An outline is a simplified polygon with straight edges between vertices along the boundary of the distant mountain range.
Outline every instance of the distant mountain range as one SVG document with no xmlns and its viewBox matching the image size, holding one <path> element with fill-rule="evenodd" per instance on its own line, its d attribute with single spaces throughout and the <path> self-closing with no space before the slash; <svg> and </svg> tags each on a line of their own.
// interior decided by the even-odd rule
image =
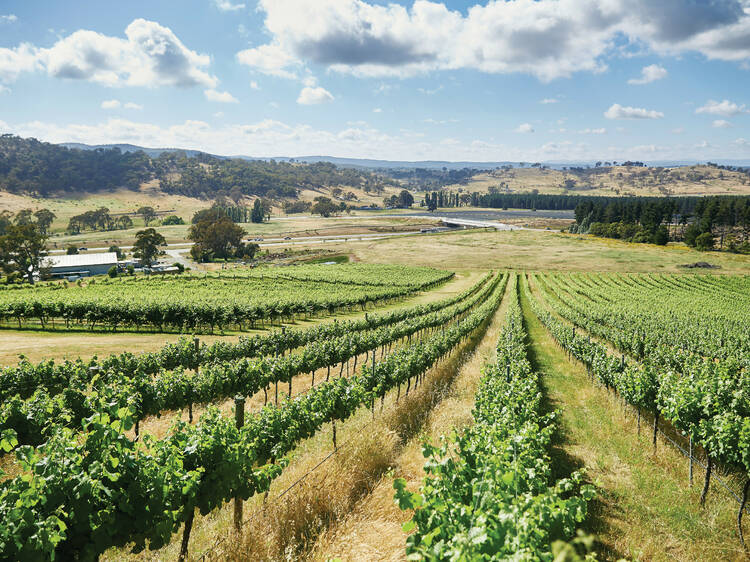
<svg viewBox="0 0 750 562">
<path fill-rule="evenodd" d="M 372 169 L 411 169 L 415 168 L 432 169 L 490 169 L 510 165 L 519 165 L 518 161 L 477 162 L 473 161 L 398 161 L 371 159 L 345 158 L 329 156 L 269 157 L 255 157 L 244 155 L 218 155 L 207 153 L 214 157 L 225 159 L 262 160 L 274 160 L 278 162 L 297 162 L 308 163 L 329 162 L 341 167 Z M 152 148 L 142 147 L 130 144 L 116 144 L 90 145 L 79 143 L 61 143 L 62 146 L 84 150 L 119 148 L 122 152 L 132 152 L 143 151 L 151 157 L 156 157 L 165 152 L 184 152 L 190 157 L 204 152 L 195 150 L 175 148 Z M 543 165 L 556 169 L 573 166 L 594 166 L 594 161 L 543 161 Z M 671 161 L 644 161 L 650 166 L 662 166 L 666 167 L 687 166 L 703 163 L 695 160 Z M 715 160 L 717 164 L 739 166 L 750 166 L 750 160 Z"/>
</svg>

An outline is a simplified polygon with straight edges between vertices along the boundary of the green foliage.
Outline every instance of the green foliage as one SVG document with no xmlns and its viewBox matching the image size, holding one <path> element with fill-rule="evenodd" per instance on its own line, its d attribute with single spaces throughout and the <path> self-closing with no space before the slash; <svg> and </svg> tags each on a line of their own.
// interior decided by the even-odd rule
<svg viewBox="0 0 750 562">
<path fill-rule="evenodd" d="M 474 413 L 475 423 L 460 435 L 454 434 L 437 446 L 426 443 L 424 447 L 426 477 L 419 493 L 408 493 L 403 480 L 395 480 L 396 501 L 401 509 L 415 509 L 412 520 L 403 527 L 406 532 L 415 531 L 407 538 L 407 560 L 495 560 L 518 559 L 552 560 L 551 543 L 569 539 L 586 516 L 588 502 L 594 495 L 593 487 L 582 484 L 582 473 L 577 473 L 553 483 L 551 461 L 548 454 L 553 427 L 553 415 L 541 416 L 541 397 L 538 375 L 532 372 L 526 354 L 521 317 L 514 280 L 508 312 L 508 323 L 499 340 L 497 363 L 486 367 L 477 393 Z"/>
<path fill-rule="evenodd" d="M 16 224 L 7 224 L 4 228 L 4 233 L 0 238 L 0 269 L 9 276 L 15 274 L 22 276 L 26 275 L 29 283 L 34 283 L 32 272 L 43 273 L 44 267 L 42 258 L 46 251 L 47 236 L 44 230 L 31 220 L 31 210 L 27 213 L 19 212 L 22 218 L 26 215 L 27 219 L 16 220 Z"/>
<path fill-rule="evenodd" d="M 162 221 L 162 226 L 180 225 L 184 225 L 185 221 L 180 217 L 176 215 L 170 215 L 165 217 Z"/>
<path fill-rule="evenodd" d="M 328 162 L 309 164 L 269 161 L 219 158 L 200 153 L 189 157 L 184 151 L 162 152 L 158 157 L 152 157 L 142 151 L 123 152 L 118 148 L 90 150 L 71 149 L 52 144 L 6 134 L 0 136 L 0 189 L 15 193 L 39 194 L 47 197 L 56 193 L 95 192 L 124 188 L 136 190 L 144 182 L 158 180 L 164 192 L 209 199 L 220 192 L 269 197 L 296 197 L 298 189 L 302 187 L 320 188 L 332 186 L 347 186 L 360 187 L 366 191 L 381 191 L 385 185 L 395 185 L 394 181 L 377 174 L 352 168 L 340 168 Z"/>
<path fill-rule="evenodd" d="M 714 235 L 710 232 L 704 232 L 696 237 L 695 242 L 695 248 L 701 251 L 706 251 L 710 250 L 714 248 Z"/>
<path fill-rule="evenodd" d="M 112 252 L 116 254 L 118 260 L 123 260 L 125 257 L 125 253 L 119 246 L 115 245 L 111 245 L 108 249 L 108 252 Z"/>
<path fill-rule="evenodd" d="M 245 255 L 246 249 L 242 239 L 246 233 L 244 229 L 234 223 L 225 213 L 211 213 L 191 226 L 188 233 L 188 239 L 194 242 L 190 254 L 197 261 L 211 261 L 217 259 L 226 259 L 236 256 L 241 257 Z"/>
<path fill-rule="evenodd" d="M 316 203 L 312 206 L 311 211 L 324 217 L 328 217 L 342 210 L 341 205 L 345 206 L 344 202 L 340 205 L 333 202 L 330 198 L 320 196 L 315 198 Z"/>
<path fill-rule="evenodd" d="M 110 278 L 116 278 L 118 275 L 118 269 L 116 265 L 113 266 L 109 268 L 107 273 Z"/>
<path fill-rule="evenodd" d="M 324 382 L 303 395 L 276 406 L 266 406 L 238 430 L 231 419 L 223 418 L 216 408 L 210 408 L 195 426 L 177 421 L 166 438 L 157 441 L 147 435 L 138 443 L 125 435 L 148 405 L 140 390 L 148 380 L 121 381 L 113 387 L 103 386 L 85 396 L 85 406 L 93 413 L 84 418 L 80 435 L 52 423 L 49 438 L 36 450 L 24 446 L 17 450 L 25 474 L 0 483 L 0 517 L 6 525 L 0 526 L 0 558 L 32 560 L 52 558 L 94 560 L 107 549 L 132 544 L 134 552 L 163 546 L 184 521 L 190 519 L 196 508 L 206 514 L 235 496 L 246 499 L 266 489 L 285 467 L 284 457 L 303 439 L 313 436 L 324 424 L 345 419 L 390 389 L 422 374 L 491 317 L 503 293 L 495 279 L 490 297 L 483 293 L 481 303 L 460 322 L 387 356 L 374 368 L 365 368 L 360 375 Z M 1 444 L 5 450 L 14 446 L 12 433 L 4 431 Z M 172 380 L 171 387 L 179 387 L 184 383 L 179 376 Z M 215 398 L 223 391 L 214 384 L 210 391 Z M 331 353 L 340 348 L 332 344 Z"/>
<path fill-rule="evenodd" d="M 719 280 L 706 276 L 641 276 L 630 278 L 616 276 L 601 285 L 573 276 L 548 275 L 541 279 L 542 292 L 547 303 L 559 316 L 617 347 L 623 354 L 620 358 L 609 352 L 606 346 L 580 334 L 544 309 L 536 299 L 531 299 L 532 307 L 560 345 L 585 364 L 593 375 L 604 385 L 615 390 L 632 405 L 667 419 L 680 432 L 693 437 L 694 443 L 703 447 L 711 458 L 750 473 L 745 449 L 750 443 L 742 440 L 742 428 L 750 419 L 749 343 L 745 335 L 748 318 L 746 312 L 747 279 L 723 277 Z"/>
<path fill-rule="evenodd" d="M 109 328 L 149 326 L 156 329 L 203 330 L 233 326 L 241 330 L 246 329 L 246 324 L 269 318 L 279 319 L 325 311 L 332 313 L 342 307 L 358 306 L 384 299 L 401 297 L 431 287 L 448 279 L 453 274 L 433 269 L 399 266 L 346 264 L 342 266 L 309 265 L 277 270 L 262 269 L 233 272 L 231 276 L 206 276 L 171 278 L 138 278 L 100 286 L 91 285 L 62 292 L 57 285 L 37 287 L 22 291 L 0 293 L 0 318 L 19 320 L 36 318 L 43 324 L 50 318 L 61 318 L 67 323 L 84 323 L 91 328 L 98 324 Z"/>
<path fill-rule="evenodd" d="M 77 245 L 71 244 L 66 247 L 66 255 L 78 255 L 79 251 Z"/>
<path fill-rule="evenodd" d="M 136 240 L 133 249 L 133 256 L 141 260 L 142 265 L 148 266 L 155 261 L 155 259 L 161 252 L 160 247 L 166 245 L 166 241 L 164 237 L 153 228 L 149 228 L 136 233 Z"/>
</svg>

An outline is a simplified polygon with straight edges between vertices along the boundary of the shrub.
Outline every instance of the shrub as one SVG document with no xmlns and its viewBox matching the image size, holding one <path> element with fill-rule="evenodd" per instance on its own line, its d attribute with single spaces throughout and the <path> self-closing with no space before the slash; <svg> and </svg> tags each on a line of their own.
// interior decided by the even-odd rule
<svg viewBox="0 0 750 562">
<path fill-rule="evenodd" d="M 695 248 L 701 251 L 706 251 L 710 250 L 714 248 L 714 238 L 712 232 L 705 232 L 705 233 L 698 235 L 695 240 Z"/>
<path fill-rule="evenodd" d="M 110 278 L 116 278 L 118 275 L 118 269 L 116 265 L 115 265 L 110 268 L 109 269 L 107 273 Z"/>
</svg>

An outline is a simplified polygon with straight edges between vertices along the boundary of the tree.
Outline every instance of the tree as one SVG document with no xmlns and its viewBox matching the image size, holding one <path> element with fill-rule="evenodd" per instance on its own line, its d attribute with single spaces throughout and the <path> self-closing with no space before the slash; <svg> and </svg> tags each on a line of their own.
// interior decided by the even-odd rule
<svg viewBox="0 0 750 562">
<path fill-rule="evenodd" d="M 256 198 L 253 204 L 251 215 L 251 223 L 262 223 L 264 219 L 264 212 L 263 205 L 260 198 Z"/>
<path fill-rule="evenodd" d="M 340 210 L 340 207 L 329 198 L 320 196 L 315 198 L 316 203 L 311 209 L 314 214 L 319 214 L 323 217 L 329 217 Z"/>
<path fill-rule="evenodd" d="M 414 203 L 414 199 L 411 193 L 406 190 L 402 190 L 398 196 L 398 206 L 402 208 L 409 208 Z"/>
<path fill-rule="evenodd" d="M 144 206 L 137 209 L 137 214 L 142 217 L 146 226 L 152 221 L 156 218 L 156 212 L 152 207 L 148 206 Z"/>
<path fill-rule="evenodd" d="M 33 211 L 30 209 L 24 209 L 17 212 L 14 220 L 16 225 L 21 226 L 31 224 L 33 221 Z"/>
<path fill-rule="evenodd" d="M 110 252 L 116 253 L 118 261 L 119 260 L 123 260 L 125 257 L 125 253 L 119 246 L 115 245 L 111 245 L 108 249 L 109 253 Z"/>
<path fill-rule="evenodd" d="M 133 222 L 130 217 L 126 215 L 122 215 L 116 220 L 116 224 L 117 228 L 122 230 L 129 229 L 133 227 Z"/>
<path fill-rule="evenodd" d="M 137 232 L 133 255 L 137 258 L 141 260 L 142 265 L 150 266 L 156 257 L 160 252 L 160 246 L 166 246 L 165 238 L 153 228 L 149 228 Z"/>
<path fill-rule="evenodd" d="M 227 259 L 237 255 L 238 250 L 245 247 L 241 239 L 246 233 L 244 229 L 232 222 L 228 216 L 221 214 L 212 218 L 207 218 L 191 226 L 188 233 L 188 238 L 195 243 L 191 250 L 191 256 L 198 261 L 209 261 L 213 259 Z"/>
<path fill-rule="evenodd" d="M 714 235 L 710 232 L 705 232 L 697 236 L 695 240 L 695 248 L 701 251 L 706 251 L 710 250 L 714 248 Z"/>
<path fill-rule="evenodd" d="M 37 226 L 41 233 L 47 236 L 49 235 L 49 229 L 52 223 L 56 216 L 52 211 L 43 208 L 35 211 L 34 215 L 36 218 Z"/>
<path fill-rule="evenodd" d="M 66 255 L 76 255 L 80 254 L 78 249 L 75 245 L 71 244 L 66 247 Z"/>
<path fill-rule="evenodd" d="M 12 213 L 4 209 L 0 214 L 0 236 L 4 235 L 7 229 L 12 223 Z"/>
<path fill-rule="evenodd" d="M 41 258 L 45 251 L 47 239 L 46 235 L 39 231 L 36 224 L 10 225 L 6 228 L 5 234 L 0 237 L 0 267 L 8 276 L 17 271 L 21 276 L 28 274 L 29 283 L 33 284 L 33 270 L 42 272 L 43 266 Z"/>
<path fill-rule="evenodd" d="M 180 217 L 176 215 L 169 215 L 162 220 L 162 225 L 166 226 L 171 225 L 184 225 L 185 221 Z"/>
<path fill-rule="evenodd" d="M 234 254 L 238 258 L 242 258 L 253 259 L 256 254 L 260 249 L 260 247 L 258 244 L 250 242 L 251 243 L 241 243 Z"/>
</svg>

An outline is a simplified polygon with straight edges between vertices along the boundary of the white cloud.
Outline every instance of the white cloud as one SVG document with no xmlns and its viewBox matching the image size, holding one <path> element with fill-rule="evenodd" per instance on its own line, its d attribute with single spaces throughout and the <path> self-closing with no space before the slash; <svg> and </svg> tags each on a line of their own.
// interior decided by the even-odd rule
<svg viewBox="0 0 750 562">
<path fill-rule="evenodd" d="M 731 128 L 732 124 L 728 121 L 721 119 L 717 120 L 712 121 L 712 127 L 715 128 Z"/>
<path fill-rule="evenodd" d="M 515 132 L 520 133 L 533 133 L 534 129 L 532 125 L 528 123 L 523 123 L 518 126 L 515 130 Z"/>
<path fill-rule="evenodd" d="M 382 113 L 383 111 L 383 109 L 381 108 L 374 108 L 373 111 L 373 113 Z"/>
<path fill-rule="evenodd" d="M 214 89 L 208 89 L 204 91 L 205 98 L 210 101 L 222 103 L 238 103 L 237 99 L 227 91 L 221 92 Z"/>
<path fill-rule="evenodd" d="M 558 103 L 559 100 L 555 98 L 546 98 L 541 100 L 540 99 L 540 104 L 553 104 Z"/>
<path fill-rule="evenodd" d="M 607 68 L 602 59 L 616 49 L 638 49 L 664 55 L 698 52 L 709 58 L 740 61 L 750 59 L 750 14 L 746 0 L 717 0 L 710 2 L 683 0 L 656 2 L 652 0 L 518 0 L 469 6 L 465 11 L 451 10 L 443 3 L 424 0 L 415 1 L 410 7 L 363 0 L 260 0 L 259 9 L 265 13 L 265 27 L 271 38 L 269 43 L 249 50 L 259 52 L 266 47 L 285 54 L 274 57 L 277 64 L 271 66 L 266 59 L 259 67 L 264 71 L 289 71 L 289 66 L 310 63 L 325 66 L 336 71 L 365 76 L 407 76 L 437 70 L 474 69 L 490 73 L 526 72 L 546 81 L 584 71 L 598 72 Z M 660 71 L 654 70 L 635 80 L 655 80 Z"/>
<path fill-rule="evenodd" d="M 747 140 L 743 138 L 739 138 L 731 142 L 734 144 L 740 146 L 746 146 L 750 145 L 750 141 Z"/>
<path fill-rule="evenodd" d="M 9 15 L 0 15 L 0 24 L 9 23 L 13 23 L 17 21 L 18 19 L 16 15 L 12 14 L 7 14 Z"/>
<path fill-rule="evenodd" d="M 236 3 L 238 4 L 233 3 L 229 0 L 214 0 L 216 7 L 221 11 L 235 11 L 240 10 L 245 8 L 245 3 Z"/>
<path fill-rule="evenodd" d="M 679 128 L 675 128 L 670 131 L 674 134 L 678 135 L 683 134 L 685 133 L 685 129 L 682 127 L 677 127 Z"/>
<path fill-rule="evenodd" d="M 125 38 L 108 36 L 94 31 L 80 30 L 60 39 L 51 48 L 39 48 L 25 43 L 15 48 L 0 48 L 0 80 L 9 81 L 16 79 L 21 72 L 43 69 L 52 77 L 91 81 L 109 86 L 173 86 L 186 87 L 198 85 L 214 87 L 219 81 L 203 69 L 210 64 L 210 57 L 188 49 L 170 29 L 152 21 L 137 18 L 125 29 Z"/>
<path fill-rule="evenodd" d="M 667 76 L 668 72 L 665 68 L 657 64 L 653 64 L 642 68 L 641 73 L 641 77 L 628 80 L 628 84 L 635 85 L 643 85 L 662 79 Z"/>
<path fill-rule="evenodd" d="M 589 128 L 579 131 L 580 134 L 587 134 L 602 135 L 607 133 L 607 132 L 606 128 Z"/>
<path fill-rule="evenodd" d="M 436 88 L 432 89 L 418 88 L 418 91 L 423 94 L 428 95 L 433 95 L 437 93 L 443 89 L 443 88 L 442 84 Z"/>
<path fill-rule="evenodd" d="M 127 102 L 123 103 L 119 100 L 115 99 L 106 100 L 101 103 L 101 108 L 109 110 L 122 108 L 134 110 L 142 110 L 143 106 L 139 104 L 132 102 Z"/>
<path fill-rule="evenodd" d="M 24 43 L 15 48 L 0 48 L 0 82 L 5 83 L 9 83 L 15 81 L 22 72 L 31 72 L 41 68 L 39 58 L 38 49 L 29 44 Z"/>
<path fill-rule="evenodd" d="M 213 115 L 213 117 L 217 118 L 221 118 L 224 117 L 224 112 L 218 111 L 220 112 L 215 112 Z"/>
<path fill-rule="evenodd" d="M 238 52 L 235 57 L 240 63 L 251 67 L 263 73 L 284 78 L 296 79 L 296 73 L 285 69 L 290 66 L 298 66 L 297 60 L 285 50 L 278 45 L 268 44 Z"/>
<path fill-rule="evenodd" d="M 743 113 L 748 113 L 745 104 L 739 105 L 726 99 L 718 103 L 716 100 L 710 100 L 703 106 L 695 110 L 695 113 L 700 114 L 704 114 L 717 115 L 727 117 L 731 117 Z"/>
<path fill-rule="evenodd" d="M 216 120 L 214 125 L 194 120 L 163 126 L 118 118 L 113 118 L 98 123 L 78 124 L 58 124 L 38 121 L 10 124 L 0 122 L 0 130 L 51 142 L 80 142 L 88 144 L 129 143 L 144 146 L 171 146 L 217 154 L 237 154 L 239 146 L 243 155 L 272 157 L 282 155 L 327 154 L 334 156 L 399 160 L 461 160 L 488 161 L 500 158 L 512 161 L 579 160 L 669 160 L 729 158 L 747 158 L 748 146 L 735 142 L 718 145 L 685 145 L 661 146 L 652 144 L 605 146 L 600 142 L 590 144 L 565 140 L 524 148 L 515 143 L 505 145 L 492 139 L 466 138 L 425 137 L 412 131 L 402 131 L 392 134 L 364 125 L 348 125 L 342 129 L 318 129 L 306 124 L 286 123 L 272 119 L 246 124 Z"/>
<path fill-rule="evenodd" d="M 439 125 L 458 122 L 458 120 L 456 119 L 437 120 L 432 118 L 428 118 L 423 120 L 423 122 L 428 124 Z"/>
<path fill-rule="evenodd" d="M 334 99 L 333 95 L 322 87 L 317 87 L 305 86 L 301 91 L 297 100 L 297 103 L 303 105 L 315 105 L 333 101 Z"/>
<path fill-rule="evenodd" d="M 251 81 L 250 84 L 250 88 L 254 90 L 258 90 L 260 89 L 259 85 L 257 81 Z"/>
<path fill-rule="evenodd" d="M 625 106 L 615 103 L 604 113 L 604 116 L 609 119 L 659 119 L 665 117 L 662 112 L 640 108 Z"/>
</svg>

